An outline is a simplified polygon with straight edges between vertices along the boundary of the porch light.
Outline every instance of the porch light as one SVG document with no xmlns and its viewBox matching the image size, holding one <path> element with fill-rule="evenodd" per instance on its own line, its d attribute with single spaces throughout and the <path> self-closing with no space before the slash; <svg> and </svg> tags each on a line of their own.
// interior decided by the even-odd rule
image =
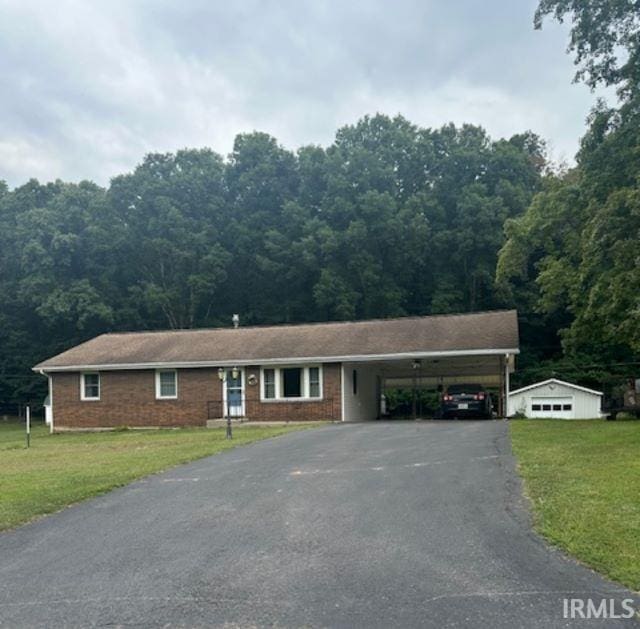
<svg viewBox="0 0 640 629">
<path fill-rule="evenodd" d="M 236 367 L 235 366 L 232 370 L 232 377 L 234 380 L 238 378 L 239 374 L 239 369 Z"/>
<path fill-rule="evenodd" d="M 225 372 L 224 368 L 220 367 L 218 370 L 218 376 L 221 382 L 225 380 Z"/>
</svg>

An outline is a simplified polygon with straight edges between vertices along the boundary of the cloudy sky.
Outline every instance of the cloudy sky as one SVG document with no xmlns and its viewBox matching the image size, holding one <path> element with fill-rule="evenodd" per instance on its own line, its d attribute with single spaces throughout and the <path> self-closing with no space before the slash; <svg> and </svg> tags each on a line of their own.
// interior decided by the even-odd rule
<svg viewBox="0 0 640 629">
<path fill-rule="evenodd" d="M 231 150 L 235 134 L 256 129 L 268 132 L 289 148 L 311 143 L 330 145 L 336 129 L 370 112 L 400 113 L 421 126 L 439 126 L 450 121 L 482 124 L 495 138 L 531 129 L 545 137 L 556 160 L 571 160 L 595 96 L 584 86 L 571 84 L 574 68 L 566 53 L 567 29 L 548 22 L 542 31 L 533 31 L 532 18 L 537 0 L 229 0 L 0 0 L 0 177 L 15 187 L 31 177 L 76 181 L 88 178 L 105 185 L 113 175 L 132 170 L 146 152 L 208 146 L 225 155 Z"/>
</svg>

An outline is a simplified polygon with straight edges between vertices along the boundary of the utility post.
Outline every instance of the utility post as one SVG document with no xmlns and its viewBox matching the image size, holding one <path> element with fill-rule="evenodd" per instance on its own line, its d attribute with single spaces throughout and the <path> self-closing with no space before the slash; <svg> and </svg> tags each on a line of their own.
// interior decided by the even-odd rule
<svg viewBox="0 0 640 629">
<path fill-rule="evenodd" d="M 417 421 L 417 391 L 418 371 L 421 366 L 421 360 L 414 360 L 412 364 L 413 376 L 413 384 L 412 407 L 412 411 L 413 419 Z"/>
<path fill-rule="evenodd" d="M 30 427 L 31 429 L 30 422 L 30 407 L 28 404 L 26 407 L 26 447 L 29 448 L 30 446 Z"/>
<path fill-rule="evenodd" d="M 223 400 L 227 403 L 225 404 L 226 420 L 226 439 L 232 439 L 232 432 L 231 419 L 230 406 L 229 393 L 226 389 L 227 376 L 227 372 L 225 368 L 221 367 L 218 370 L 218 375 L 222 385 L 222 390 Z"/>
<path fill-rule="evenodd" d="M 218 370 L 218 376 L 222 384 L 223 394 L 223 398 L 226 402 L 225 406 L 226 410 L 226 439 L 233 439 L 232 431 L 231 416 L 231 403 L 229 391 L 229 387 L 227 385 L 228 376 L 226 368 L 220 367 Z M 231 371 L 231 377 L 235 382 L 241 373 L 238 367 L 233 367 Z M 241 403 L 242 405 L 242 398 Z"/>
</svg>

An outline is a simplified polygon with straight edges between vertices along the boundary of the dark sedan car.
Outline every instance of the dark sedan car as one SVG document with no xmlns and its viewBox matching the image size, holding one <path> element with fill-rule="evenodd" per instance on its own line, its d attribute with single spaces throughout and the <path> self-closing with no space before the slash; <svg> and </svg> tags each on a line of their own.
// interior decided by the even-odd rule
<svg viewBox="0 0 640 629">
<path fill-rule="evenodd" d="M 459 417 L 480 418 L 490 419 L 492 416 L 492 403 L 490 395 L 481 384 L 456 384 L 448 386 L 442 397 L 441 408 L 441 416 L 444 418 Z"/>
</svg>

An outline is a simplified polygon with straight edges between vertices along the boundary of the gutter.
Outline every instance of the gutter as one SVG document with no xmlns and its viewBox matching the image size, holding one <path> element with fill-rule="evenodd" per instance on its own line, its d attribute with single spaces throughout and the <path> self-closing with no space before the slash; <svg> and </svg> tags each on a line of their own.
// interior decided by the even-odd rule
<svg viewBox="0 0 640 629">
<path fill-rule="evenodd" d="M 377 362 L 384 361 L 473 356 L 503 356 L 507 354 L 519 354 L 520 350 L 516 348 L 500 349 L 455 350 L 445 351 L 419 352 L 407 352 L 387 354 L 289 357 L 267 359 L 261 358 L 210 361 L 187 361 L 97 364 L 80 364 L 60 366 L 48 366 L 44 363 L 31 369 L 44 375 L 55 372 L 67 372 L 89 370 L 103 371 L 118 370 L 139 370 L 146 369 L 223 367 L 263 365 L 287 365 L 305 363 L 316 363 Z"/>
</svg>

